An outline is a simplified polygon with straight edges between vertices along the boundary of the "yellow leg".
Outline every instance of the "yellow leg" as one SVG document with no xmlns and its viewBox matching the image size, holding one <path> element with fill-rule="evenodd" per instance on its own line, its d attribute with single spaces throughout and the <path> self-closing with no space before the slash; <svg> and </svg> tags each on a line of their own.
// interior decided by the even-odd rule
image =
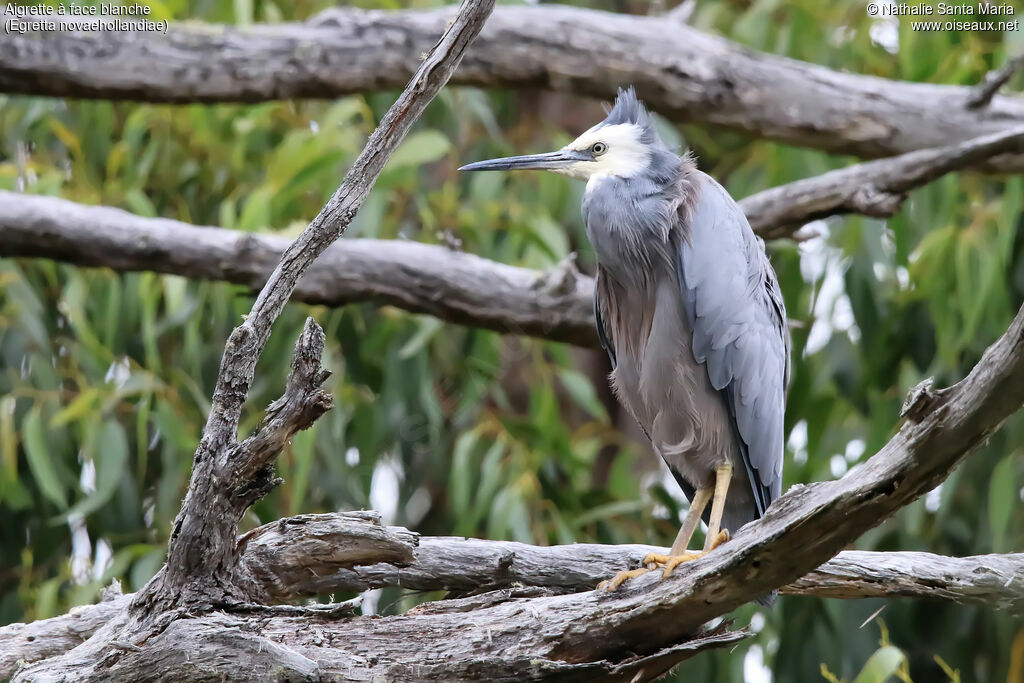
<svg viewBox="0 0 1024 683">
<path fill-rule="evenodd" d="M 726 530 L 724 539 L 720 539 L 720 530 L 724 507 L 733 469 L 731 464 L 725 463 L 716 469 L 716 481 L 708 531 L 704 546 L 704 551 L 708 552 L 728 538 L 728 534 Z"/>
<path fill-rule="evenodd" d="M 670 551 L 671 556 L 682 555 L 686 551 L 711 496 L 713 491 L 710 487 L 697 489 L 695 493 L 688 512 L 673 544 Z"/>
<path fill-rule="evenodd" d="M 667 578 L 676 566 L 682 563 L 700 558 L 708 554 L 712 550 L 729 539 L 729 531 L 720 529 L 728 489 L 731 478 L 732 470 L 732 465 L 727 463 L 718 467 L 716 471 L 716 478 L 709 528 L 703 550 L 699 552 L 683 551 L 677 553 L 674 544 L 671 558 L 667 558 L 664 564 L 663 578 Z M 697 514 L 698 521 L 703 512 L 703 508 L 706 504 L 706 499 L 702 502 L 701 509 Z M 689 540 L 688 536 L 683 548 L 688 544 Z M 694 501 L 698 501 L 696 495 Z"/>
<path fill-rule="evenodd" d="M 678 564 L 702 557 L 705 552 L 687 551 L 687 547 L 709 501 L 714 491 L 711 487 L 697 489 L 688 512 L 673 544 L 669 555 L 649 554 L 643 560 L 643 567 L 637 569 L 620 572 L 611 579 L 598 584 L 598 588 L 604 588 L 609 591 L 613 591 L 627 580 L 644 574 L 660 565 L 665 567 L 663 577 L 667 578 Z"/>
</svg>

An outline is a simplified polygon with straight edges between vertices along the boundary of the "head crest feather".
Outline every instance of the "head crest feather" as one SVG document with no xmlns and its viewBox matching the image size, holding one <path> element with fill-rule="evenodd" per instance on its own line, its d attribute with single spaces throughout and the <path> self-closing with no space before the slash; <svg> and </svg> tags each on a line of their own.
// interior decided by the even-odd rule
<svg viewBox="0 0 1024 683">
<path fill-rule="evenodd" d="M 619 88 L 617 96 L 613 107 L 609 110 L 606 119 L 599 125 L 604 126 L 627 124 L 636 125 L 642 129 L 642 139 L 645 143 L 664 146 L 657 132 L 653 116 L 637 96 L 633 85 L 627 88 Z"/>
<path fill-rule="evenodd" d="M 608 125 L 627 124 L 633 124 L 645 127 L 653 126 L 653 119 L 643 103 L 638 98 L 632 85 L 625 89 L 619 88 L 614 105 L 609 112 L 604 123 Z"/>
</svg>

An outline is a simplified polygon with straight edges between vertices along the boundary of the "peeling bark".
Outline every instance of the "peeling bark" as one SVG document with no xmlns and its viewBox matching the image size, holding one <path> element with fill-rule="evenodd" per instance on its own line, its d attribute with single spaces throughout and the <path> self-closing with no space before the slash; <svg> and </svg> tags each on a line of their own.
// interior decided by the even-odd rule
<svg viewBox="0 0 1024 683">
<path fill-rule="evenodd" d="M 448 321 L 594 347 L 598 346 L 592 311 L 593 279 L 582 275 L 570 282 L 549 282 L 542 272 L 497 263 L 477 256 L 436 246 L 398 240 L 346 239 L 327 248 L 300 280 L 291 298 L 307 303 L 340 306 L 360 301 L 397 306 L 413 312 L 430 314 Z M 289 243 L 283 238 L 209 227 L 198 227 L 165 219 L 141 218 L 117 209 L 85 206 L 59 199 L 0 191 L 0 257 L 33 256 L 124 271 L 149 270 L 199 279 L 225 280 L 258 292 Z"/>
<path fill-rule="evenodd" d="M 252 530 L 239 538 L 240 567 L 260 585 L 260 599 L 270 603 L 329 593 L 391 587 L 426 591 L 485 592 L 472 599 L 449 601 L 440 610 L 463 614 L 509 600 L 592 590 L 597 583 L 625 567 L 637 567 L 646 553 L 666 551 L 656 546 L 579 544 L 541 547 L 520 543 L 446 537 L 422 537 L 401 527 L 384 527 L 375 512 L 349 512 L 291 517 Z M 810 573 L 779 589 L 784 594 L 846 599 L 879 598 L 939 599 L 1024 614 L 1024 553 L 954 558 L 927 553 L 844 551 Z M 129 598 L 118 595 L 98 604 L 76 608 L 67 615 L 29 624 L 15 624 L 0 628 L 0 678 L 14 674 L 19 661 L 29 663 L 61 654 L 81 644 L 104 625 L 127 611 Z M 297 629 L 302 621 L 336 623 L 340 633 L 354 612 L 352 602 L 306 607 L 250 605 L 233 607 L 230 614 L 206 624 L 210 630 L 230 624 L 251 631 L 271 617 L 291 617 Z M 730 644 L 746 633 L 718 631 L 677 650 L 670 646 L 657 656 L 671 665 L 708 647 Z M 610 669 L 638 672 L 637 662 L 597 662 L 575 669 L 551 661 L 544 665 L 553 679 L 566 680 L 568 673 L 611 677 Z M 271 650 L 273 657 L 285 657 L 284 666 L 296 659 L 294 651 Z M 343 673 L 354 680 L 365 680 L 369 673 L 356 668 Z M 424 605 L 409 614 L 428 614 L 438 608 Z M 323 631 L 323 642 L 330 643 L 339 633 Z M 248 643 L 231 644 L 247 652 Z M 214 652 L 201 655 L 212 658 L 221 656 Z"/>
<path fill-rule="evenodd" d="M 493 88 L 542 88 L 610 99 L 619 85 L 633 84 L 642 98 L 657 111 L 682 122 L 710 124 L 786 143 L 873 158 L 940 146 L 1024 124 L 1024 98 L 994 95 L 985 107 L 969 108 L 976 91 L 968 87 L 904 82 L 844 72 L 758 52 L 663 17 L 628 16 L 563 6 L 499 7 L 453 78 L 453 83 Z M 0 43 L 0 92 L 51 96 L 169 102 L 260 101 L 291 98 L 330 98 L 349 93 L 402 87 L 453 15 L 453 7 L 434 10 L 372 11 L 330 9 L 305 22 L 246 27 L 173 25 L 166 35 L 97 32 L 70 34 L 6 35 Z M 1024 156 L 996 159 L 990 166 L 1007 172 L 1024 169 Z"/>
</svg>

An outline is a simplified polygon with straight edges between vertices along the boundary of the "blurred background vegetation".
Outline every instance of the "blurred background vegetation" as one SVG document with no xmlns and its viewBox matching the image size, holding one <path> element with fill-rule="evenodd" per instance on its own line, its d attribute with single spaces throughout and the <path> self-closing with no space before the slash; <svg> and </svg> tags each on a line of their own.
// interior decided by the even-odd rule
<svg viewBox="0 0 1024 683">
<path fill-rule="evenodd" d="M 547 544 L 577 541 L 669 543 L 677 528 L 682 496 L 608 394 L 602 353 L 460 327 L 386 307 L 355 303 L 339 310 L 292 304 L 281 318 L 259 368 L 243 429 L 251 428 L 282 387 L 290 352 L 304 316 L 313 315 L 327 331 L 335 409 L 295 440 L 278 467 L 287 483 L 251 510 L 246 528 L 292 513 L 375 508 L 389 521 L 431 535 L 467 535 Z M 235 286 L 150 274 L 81 269 L 45 261 L 3 259 L 0 273 L 0 624 L 50 617 L 97 598 L 97 589 L 117 576 L 135 591 L 162 565 L 169 527 L 182 497 L 226 336 L 251 304 L 249 293 Z M 887 221 L 848 216 L 815 223 L 816 239 L 769 244 L 794 327 L 794 372 L 788 407 L 785 485 L 840 477 L 890 438 L 907 388 L 930 375 L 942 386 L 959 380 L 1007 325 L 1024 296 L 1023 179 L 960 173 L 917 191 L 900 215 Z M 375 93 L 329 101 L 289 101 L 254 105 L 170 106 L 0 96 L 0 187 L 238 230 L 298 234 L 332 192 L 396 93 Z M 468 160 L 555 148 L 603 117 L 599 103 L 556 92 L 489 92 L 452 87 L 436 99 L 384 174 L 347 235 L 461 244 L 461 249 L 502 262 L 545 269 L 575 250 L 585 272 L 594 264 L 578 210 L 582 185 L 549 174 L 459 176 L 454 169 Z M 787 596 L 772 610 L 747 606 L 735 616 L 758 634 L 731 652 L 708 653 L 683 665 L 678 680 L 731 681 L 883 680 L 856 676 L 868 660 L 908 681 L 1016 681 L 1024 668 L 1024 628 L 1006 614 L 934 601 L 830 601 Z M 971 84 L 1024 46 L 1022 33 L 912 33 L 907 22 L 868 19 L 862 1 L 698 0 L 691 24 L 754 48 L 841 69 L 915 81 Z M 1018 414 L 942 486 L 860 539 L 857 548 L 965 555 L 1023 549 L 1024 419 Z M 696 151 L 702 167 L 739 196 L 846 165 L 854 160 L 664 120 L 664 137 Z M 329 2 L 149 0 L 154 17 L 239 24 L 307 18 Z M 429 596 L 388 591 L 368 601 L 381 613 L 401 611 Z M 664 11 L 648 3 L 603 1 L 600 7 L 630 14 Z M 364 0 L 362 7 L 407 8 L 408 2 Z"/>
</svg>

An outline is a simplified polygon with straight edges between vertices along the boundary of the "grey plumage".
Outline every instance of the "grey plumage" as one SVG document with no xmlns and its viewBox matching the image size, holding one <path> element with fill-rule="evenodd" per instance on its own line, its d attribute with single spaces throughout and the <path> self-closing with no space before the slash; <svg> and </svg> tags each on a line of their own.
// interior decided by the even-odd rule
<svg viewBox="0 0 1024 683">
<path fill-rule="evenodd" d="M 642 427 L 691 501 L 698 490 L 714 489 L 724 463 L 733 466 L 721 516 L 723 526 L 734 531 L 762 514 L 781 491 L 785 393 L 789 372 L 789 342 L 784 305 L 775 274 L 765 254 L 763 242 L 755 236 L 737 204 L 715 180 L 698 170 L 690 155 L 680 156 L 662 144 L 649 113 L 631 90 L 621 91 L 606 119 L 559 152 L 481 162 L 463 168 L 470 170 L 541 168 L 588 180 L 581 210 L 598 260 L 594 308 L 599 336 L 613 363 L 611 381 L 619 399 Z M 681 530 L 673 555 L 686 546 L 690 536 Z"/>
<path fill-rule="evenodd" d="M 733 530 L 760 516 L 781 491 L 784 395 L 790 369 L 784 306 L 774 271 L 738 205 L 714 179 L 697 170 L 691 158 L 674 154 L 659 141 L 648 116 L 631 91 L 625 91 L 604 123 L 630 121 L 644 127 L 654 148 L 648 169 L 635 177 L 607 177 L 588 190 L 583 200 L 583 216 L 599 262 L 595 304 L 600 336 L 613 362 L 612 383 L 623 403 L 641 425 L 690 500 L 696 487 L 713 485 L 715 465 L 726 457 L 736 465 L 722 524 Z"/>
</svg>

